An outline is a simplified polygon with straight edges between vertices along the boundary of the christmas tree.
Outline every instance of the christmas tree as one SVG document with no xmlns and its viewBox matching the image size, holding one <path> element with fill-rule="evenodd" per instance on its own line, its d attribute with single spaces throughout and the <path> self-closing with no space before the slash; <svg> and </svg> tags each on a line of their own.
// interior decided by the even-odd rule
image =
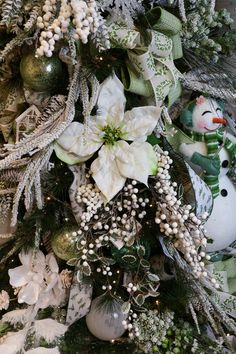
<svg viewBox="0 0 236 354">
<path fill-rule="evenodd" d="M 236 223 L 235 213 L 236 191 L 235 55 L 236 45 L 233 6 L 231 1 L 159 0 L 0 0 L 0 108 L 0 262 L 1 272 L 0 305 L 0 353 L 11 354 L 140 353 L 235 353 L 236 317 Z"/>
</svg>

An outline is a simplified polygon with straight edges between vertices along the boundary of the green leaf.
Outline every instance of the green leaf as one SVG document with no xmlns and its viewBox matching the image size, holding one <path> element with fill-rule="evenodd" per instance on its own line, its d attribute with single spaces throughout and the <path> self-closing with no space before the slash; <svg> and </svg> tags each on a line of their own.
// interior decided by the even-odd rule
<svg viewBox="0 0 236 354">
<path fill-rule="evenodd" d="M 142 306 L 144 304 L 145 298 L 142 294 L 138 294 L 135 298 L 134 296 L 134 300 L 138 306 Z"/>
<path fill-rule="evenodd" d="M 88 259 L 88 261 L 92 262 L 96 262 L 99 258 L 97 254 L 93 253 L 95 254 L 90 255 L 89 253 L 87 257 Z"/>
<path fill-rule="evenodd" d="M 109 265 L 113 265 L 117 262 L 112 258 L 109 258 L 103 257 L 101 259 L 100 257 L 100 261 L 104 264 Z"/>
<path fill-rule="evenodd" d="M 150 268 L 150 264 L 147 260 L 143 259 L 140 261 L 141 266 L 144 268 L 149 269 Z"/>
<path fill-rule="evenodd" d="M 127 255 L 122 256 L 122 260 L 127 263 L 131 263 L 132 264 L 136 262 L 137 260 L 135 256 L 129 254 Z"/>
<path fill-rule="evenodd" d="M 89 276 L 91 275 L 92 271 L 91 272 L 91 267 L 88 265 L 84 266 L 83 264 L 81 267 L 81 271 L 82 271 L 84 275 Z"/>
<path fill-rule="evenodd" d="M 77 265 L 79 261 L 78 258 L 73 258 L 67 261 L 67 265 L 72 266 L 76 266 Z"/>
<path fill-rule="evenodd" d="M 124 314 L 128 314 L 130 310 L 131 306 L 130 302 L 128 300 L 126 303 L 125 301 L 122 305 L 121 310 L 122 308 L 122 313 Z"/>
<path fill-rule="evenodd" d="M 160 294 L 161 293 L 151 290 L 148 292 L 148 296 L 155 297 L 159 296 Z"/>
<path fill-rule="evenodd" d="M 143 258 L 146 252 L 145 247 L 141 245 L 138 247 L 138 248 L 137 252 L 139 257 L 142 258 Z"/>
<path fill-rule="evenodd" d="M 127 242 L 126 241 L 126 246 L 129 247 L 130 247 L 134 244 L 135 240 L 135 235 L 134 235 L 130 237 L 129 238 Z"/>
<path fill-rule="evenodd" d="M 159 282 L 160 281 L 160 277 L 159 279 L 158 275 L 152 273 L 148 273 L 147 275 L 148 279 L 152 281 L 153 282 Z"/>
</svg>

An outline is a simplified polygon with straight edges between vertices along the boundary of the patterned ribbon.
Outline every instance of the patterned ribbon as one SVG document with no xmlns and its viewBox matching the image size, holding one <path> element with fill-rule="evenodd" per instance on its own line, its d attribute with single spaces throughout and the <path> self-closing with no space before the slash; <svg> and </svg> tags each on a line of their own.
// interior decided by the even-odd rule
<svg viewBox="0 0 236 354">
<path fill-rule="evenodd" d="M 223 309 L 233 317 L 236 318 L 236 296 L 235 298 L 236 290 L 236 261 L 235 257 L 231 257 L 225 260 L 214 262 L 207 265 L 207 269 L 212 273 L 217 280 L 221 287 L 221 291 L 218 291 L 213 295 L 216 301 L 220 304 Z"/>
<path fill-rule="evenodd" d="M 207 147 L 207 156 L 215 159 L 213 160 L 218 161 L 220 165 L 219 148 L 223 141 L 223 137 L 224 131 L 223 129 L 219 129 L 215 131 L 202 134 L 202 133 L 195 132 L 184 128 L 184 130 L 189 137 L 196 141 L 204 142 Z M 210 188 L 215 199 L 218 196 L 220 191 L 219 188 L 219 176 L 212 175 L 205 173 L 204 180 Z M 232 143 L 230 139 L 226 137 L 224 140 L 224 147 L 228 152 L 231 158 L 231 166 L 234 166 L 236 159 L 236 145 Z"/>
<path fill-rule="evenodd" d="M 144 40 L 138 31 L 128 29 L 125 24 L 119 23 L 115 23 L 110 26 L 109 31 L 110 40 L 113 47 L 122 48 L 128 50 L 128 71 L 132 73 L 129 88 L 126 84 L 125 88 L 132 91 L 132 92 L 139 93 L 141 84 L 143 87 L 143 79 L 145 87 L 141 94 L 149 96 L 152 91 L 155 97 L 156 103 L 158 105 L 164 101 L 165 97 L 169 94 L 173 84 L 179 89 L 177 85 L 178 79 L 181 75 L 174 65 L 172 52 L 173 46 L 172 40 L 162 33 L 154 30 L 147 30 L 146 34 L 149 39 L 149 45 L 145 45 Z M 135 84 L 131 81 L 135 79 Z"/>
<path fill-rule="evenodd" d="M 2 133 L 5 141 L 8 141 L 8 139 L 11 133 L 14 123 L 15 119 L 22 113 L 24 109 L 24 105 L 25 101 L 22 89 L 14 87 L 12 87 L 14 88 L 10 91 L 4 104 L 0 104 L 0 110 L 1 108 L 0 117 L 0 130 Z"/>
</svg>

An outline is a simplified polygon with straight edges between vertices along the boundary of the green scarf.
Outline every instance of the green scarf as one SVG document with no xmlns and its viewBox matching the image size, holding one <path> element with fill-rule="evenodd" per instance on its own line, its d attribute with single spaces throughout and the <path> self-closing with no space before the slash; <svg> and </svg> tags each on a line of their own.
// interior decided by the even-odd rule
<svg viewBox="0 0 236 354">
<path fill-rule="evenodd" d="M 191 138 L 195 141 L 204 142 L 207 147 L 207 156 L 211 158 L 218 159 L 220 163 L 220 158 L 218 152 L 221 146 L 222 142 L 224 147 L 228 152 L 231 158 L 231 166 L 234 166 L 236 161 L 236 145 L 228 138 L 223 139 L 224 129 L 219 129 L 212 132 L 202 133 L 192 131 L 184 128 L 185 133 Z M 220 194 L 219 185 L 219 176 L 210 175 L 206 173 L 204 177 L 204 180 L 211 190 L 212 192 L 213 198 L 215 198 Z"/>
</svg>

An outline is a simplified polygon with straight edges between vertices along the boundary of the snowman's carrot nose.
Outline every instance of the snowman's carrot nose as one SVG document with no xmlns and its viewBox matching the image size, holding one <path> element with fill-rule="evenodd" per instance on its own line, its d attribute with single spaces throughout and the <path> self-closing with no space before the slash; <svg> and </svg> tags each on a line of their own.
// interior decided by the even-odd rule
<svg viewBox="0 0 236 354">
<path fill-rule="evenodd" d="M 217 124 L 227 125 L 227 123 L 226 119 L 217 117 L 215 117 L 212 119 L 213 123 L 219 123 Z"/>
</svg>

